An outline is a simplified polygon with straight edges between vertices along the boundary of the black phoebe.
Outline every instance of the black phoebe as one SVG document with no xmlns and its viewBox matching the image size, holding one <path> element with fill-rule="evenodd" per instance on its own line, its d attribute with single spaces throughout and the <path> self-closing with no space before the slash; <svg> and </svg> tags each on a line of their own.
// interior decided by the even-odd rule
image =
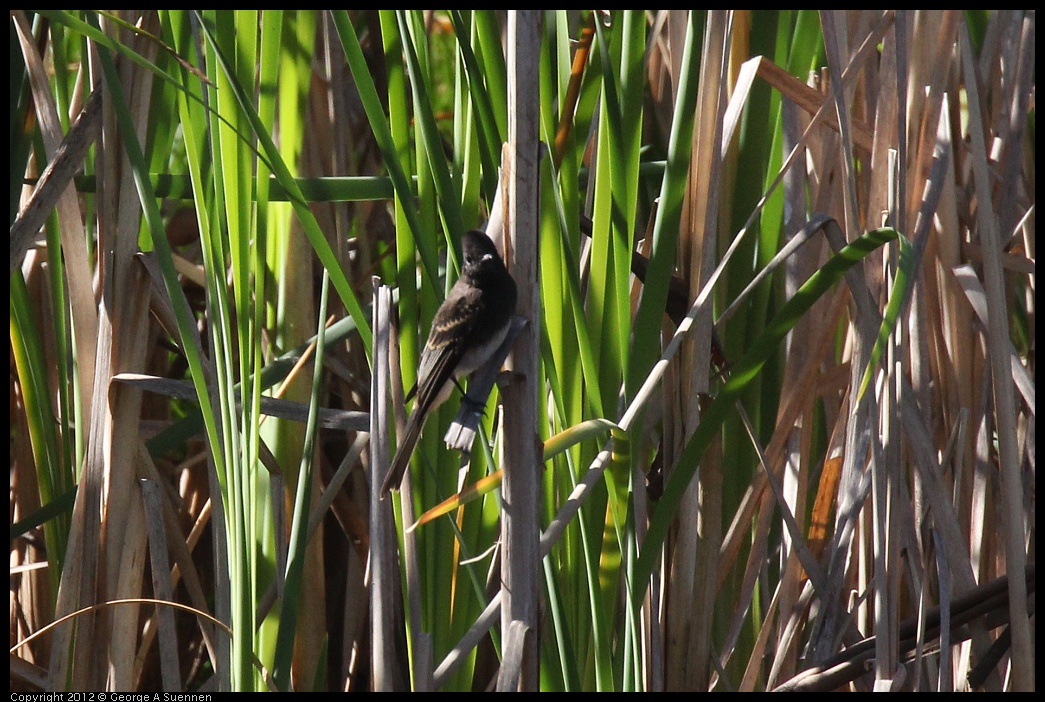
<svg viewBox="0 0 1045 702">
<path fill-rule="evenodd" d="M 428 413 L 448 398 L 459 378 L 469 375 L 483 365 L 504 341 L 515 310 L 517 294 L 516 285 L 489 237 L 481 231 L 471 229 L 462 238 L 463 263 L 460 276 L 434 317 L 429 336 L 421 356 L 417 386 L 406 396 L 408 401 L 416 390 L 417 402 L 382 485 L 382 497 L 392 490 L 398 490 Z"/>
</svg>

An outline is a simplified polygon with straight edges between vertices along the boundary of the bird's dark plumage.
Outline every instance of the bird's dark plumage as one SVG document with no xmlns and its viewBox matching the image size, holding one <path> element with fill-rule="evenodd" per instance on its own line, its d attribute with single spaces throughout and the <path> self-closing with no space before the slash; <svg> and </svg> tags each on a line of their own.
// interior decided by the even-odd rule
<svg viewBox="0 0 1045 702">
<path fill-rule="evenodd" d="M 407 399 L 416 391 L 417 402 L 382 485 L 381 496 L 399 487 L 427 415 L 451 394 L 456 379 L 469 375 L 483 365 L 503 343 L 515 310 L 517 293 L 515 283 L 488 236 L 480 230 L 466 232 L 462 240 L 463 263 L 460 276 L 434 317 L 429 336 L 421 356 L 417 385 Z"/>
</svg>

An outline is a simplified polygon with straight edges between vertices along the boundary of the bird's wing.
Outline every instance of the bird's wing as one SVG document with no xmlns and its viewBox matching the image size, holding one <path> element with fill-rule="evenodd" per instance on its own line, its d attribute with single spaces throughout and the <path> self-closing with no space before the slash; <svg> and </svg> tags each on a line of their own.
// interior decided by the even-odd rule
<svg viewBox="0 0 1045 702">
<path fill-rule="evenodd" d="M 418 407 L 426 407 L 435 400 L 444 384 L 453 374 L 470 343 L 475 324 L 481 315 L 477 313 L 480 302 L 480 292 L 472 286 L 463 286 L 458 290 L 456 285 L 435 317 L 421 360 L 418 375 Z"/>
</svg>

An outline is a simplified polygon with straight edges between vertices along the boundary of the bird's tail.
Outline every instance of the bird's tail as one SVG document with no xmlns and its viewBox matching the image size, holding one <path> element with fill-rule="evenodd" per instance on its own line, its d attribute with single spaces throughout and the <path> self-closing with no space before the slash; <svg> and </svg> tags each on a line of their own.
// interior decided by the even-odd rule
<svg viewBox="0 0 1045 702">
<path fill-rule="evenodd" d="M 401 439 L 381 487 L 381 495 L 382 499 L 391 490 L 398 491 L 406 470 L 422 429 L 427 412 L 423 412 L 417 407 L 408 421 L 404 435 Z"/>
</svg>

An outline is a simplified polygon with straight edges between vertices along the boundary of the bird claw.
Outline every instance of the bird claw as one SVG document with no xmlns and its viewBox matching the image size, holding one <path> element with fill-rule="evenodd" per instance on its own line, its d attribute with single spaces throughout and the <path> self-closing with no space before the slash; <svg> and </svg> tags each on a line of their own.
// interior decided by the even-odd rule
<svg viewBox="0 0 1045 702">
<path fill-rule="evenodd" d="M 481 402 L 473 398 L 466 392 L 461 399 L 461 408 L 467 412 L 485 417 L 485 402 Z"/>
</svg>

